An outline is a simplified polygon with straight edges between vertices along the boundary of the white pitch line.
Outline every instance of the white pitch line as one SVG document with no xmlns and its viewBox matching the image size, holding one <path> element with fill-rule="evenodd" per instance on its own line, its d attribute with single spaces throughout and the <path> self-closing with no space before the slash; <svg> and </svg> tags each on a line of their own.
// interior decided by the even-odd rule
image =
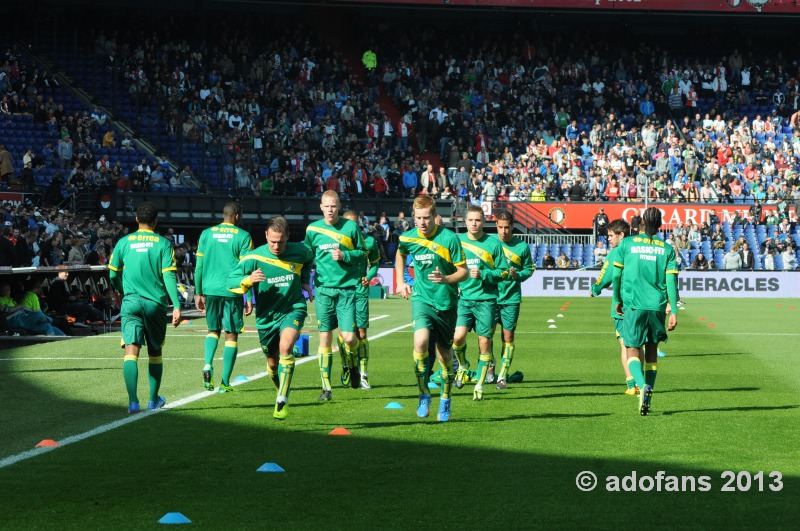
<svg viewBox="0 0 800 531">
<path fill-rule="evenodd" d="M 80 442 L 90 437 L 101 434 L 161 412 L 166 409 L 171 409 L 218 394 L 211 391 L 203 391 L 167 404 L 163 409 L 145 412 L 114 421 L 85 432 L 68 437 L 58 442 L 59 447 L 48 447 L 36 448 L 4 458 L 0 460 L 0 469 L 73 443 Z M 378 334 L 369 339 L 376 340 L 413 325 L 409 323 Z M 266 371 L 249 377 L 247 381 L 234 381 L 230 383 L 235 387 L 261 378 L 267 375 Z M 316 355 L 300 359 L 295 364 L 299 365 L 317 359 Z M 241 353 L 240 356 L 261 352 L 260 348 Z"/>
</svg>

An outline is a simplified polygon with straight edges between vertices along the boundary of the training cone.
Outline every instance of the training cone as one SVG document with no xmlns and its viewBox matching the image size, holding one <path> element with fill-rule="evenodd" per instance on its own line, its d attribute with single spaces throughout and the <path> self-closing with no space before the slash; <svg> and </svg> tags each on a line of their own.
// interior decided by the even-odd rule
<svg viewBox="0 0 800 531">
<path fill-rule="evenodd" d="M 191 522 L 189 519 L 179 512 L 170 512 L 163 516 L 158 522 L 160 524 L 190 524 Z"/>
<path fill-rule="evenodd" d="M 286 471 L 276 463 L 266 463 L 257 469 L 258 472 L 268 472 L 279 473 Z"/>
<path fill-rule="evenodd" d="M 441 386 L 434 382 L 429 382 L 429 383 L 428 387 L 431 389 L 439 389 L 440 387 Z"/>
<path fill-rule="evenodd" d="M 558 327 L 555 325 L 550 325 L 549 328 L 554 329 Z"/>
<path fill-rule="evenodd" d="M 402 405 L 397 402 L 391 402 L 384 407 L 387 409 L 402 409 L 403 407 Z"/>
<path fill-rule="evenodd" d="M 555 320 L 554 319 L 550 319 L 546 322 L 551 323 L 555 323 Z"/>
<path fill-rule="evenodd" d="M 234 379 L 234 381 L 249 381 L 249 379 L 247 376 L 241 375 Z"/>
<path fill-rule="evenodd" d="M 559 314 L 555 317 L 561 318 L 565 316 L 563 314 Z"/>
<path fill-rule="evenodd" d="M 338 427 L 329 432 L 329 435 L 337 435 L 342 436 L 351 435 L 351 432 L 346 429 L 342 427 Z"/>
<path fill-rule="evenodd" d="M 59 445 L 56 441 L 49 439 L 45 439 L 41 441 L 34 447 L 38 448 L 45 447 L 58 447 Z"/>
</svg>

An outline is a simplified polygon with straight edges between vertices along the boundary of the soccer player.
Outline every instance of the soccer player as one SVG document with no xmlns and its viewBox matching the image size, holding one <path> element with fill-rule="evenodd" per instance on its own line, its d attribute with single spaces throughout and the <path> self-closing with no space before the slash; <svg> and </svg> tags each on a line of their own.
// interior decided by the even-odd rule
<svg viewBox="0 0 800 531">
<path fill-rule="evenodd" d="M 230 384 L 230 380 L 238 352 L 238 335 L 244 327 L 243 314 L 243 297 L 228 290 L 228 276 L 239 260 L 253 248 L 252 240 L 250 234 L 239 226 L 242 210 L 239 203 L 232 201 L 226 204 L 223 210 L 223 223 L 204 230 L 199 238 L 195 276 L 196 298 L 195 304 L 198 310 L 206 313 L 208 333 L 204 342 L 204 354 L 203 381 L 205 389 L 213 392 L 213 360 L 218 344 L 221 331 L 225 330 L 225 342 L 223 352 L 223 368 L 219 393 L 231 392 L 234 388 Z M 245 315 L 252 313 L 252 304 L 249 300 L 246 306 Z"/>
<path fill-rule="evenodd" d="M 369 326 L 369 282 L 377 276 L 380 259 L 380 253 L 375 240 L 372 236 L 368 235 L 363 238 L 368 254 L 362 261 L 361 270 L 365 275 L 357 286 L 356 291 L 356 318 L 358 346 L 357 351 L 357 358 L 359 363 L 360 381 L 361 388 L 367 390 L 371 389 L 368 378 L 369 342 L 367 336 L 367 330 Z M 350 382 L 350 372 L 345 359 L 345 348 L 343 336 L 339 333 L 337 339 L 340 354 L 342 358 L 343 370 L 341 380 L 343 385 L 347 386 Z M 357 215 L 355 211 L 349 210 L 343 214 L 343 218 L 357 222 Z"/>
<path fill-rule="evenodd" d="M 167 304 L 171 301 L 173 305 L 172 324 L 177 327 L 181 318 L 180 302 L 175 273 L 177 269 L 172 245 L 170 241 L 154 232 L 157 225 L 158 210 L 152 203 L 144 202 L 138 205 L 136 218 L 138 225 L 137 231 L 120 239 L 110 257 L 109 266 L 111 283 L 123 296 L 121 308 L 122 341 L 124 349 L 123 374 L 129 400 L 128 414 L 140 413 L 140 406 L 137 394 L 138 370 L 138 359 L 141 346 L 146 343 L 148 351 L 150 396 L 148 406 L 150 410 L 162 408 L 166 401 L 159 393 L 162 377 L 162 348 L 165 341 L 167 321 Z"/>
<path fill-rule="evenodd" d="M 608 241 L 611 248 L 601 269 L 596 281 L 591 288 L 591 297 L 599 296 L 602 290 L 612 285 L 613 271 L 609 271 L 609 267 L 617 260 L 618 248 L 621 241 L 630 234 L 630 226 L 624 219 L 617 219 L 608 224 L 607 229 Z M 621 362 L 626 379 L 626 387 L 625 394 L 633 396 L 639 391 L 628 367 L 628 359 L 627 352 L 622 335 L 624 317 L 616 312 L 615 305 L 612 299 L 611 310 L 611 315 L 621 351 Z"/>
<path fill-rule="evenodd" d="M 624 238 L 618 247 L 613 278 L 615 312 L 625 316 L 622 335 L 627 351 L 627 362 L 632 376 L 640 389 L 639 412 L 643 417 L 649 413 L 657 369 L 657 357 L 658 343 L 667 339 L 667 331 L 664 326 L 666 309 L 668 302 L 671 310 L 668 322 L 668 331 L 674 330 L 677 325 L 677 277 L 678 273 L 674 248 L 656 236 L 662 222 L 660 209 L 649 207 L 642 216 L 644 227 L 643 233 Z M 639 356 L 644 347 L 645 366 L 643 371 Z"/>
<path fill-rule="evenodd" d="M 478 401 L 483 400 L 483 387 L 492 356 L 492 338 L 499 318 L 498 301 L 498 283 L 508 275 L 503 248 L 497 239 L 489 236 L 483 231 L 484 219 L 483 211 L 480 206 L 470 205 L 467 210 L 465 220 L 467 232 L 459 235 L 469 273 L 467 279 L 460 284 L 461 295 L 457 305 L 457 321 L 454 336 L 453 347 L 459 366 L 454 383 L 457 388 L 463 388 L 469 364 L 466 358 L 466 336 L 473 328 L 478 336 L 480 354 L 477 373 L 477 380 L 473 393 L 473 400 Z"/>
<path fill-rule="evenodd" d="M 277 390 L 277 396 L 273 417 L 282 420 L 288 417 L 288 401 L 295 360 L 293 349 L 298 339 L 307 315 L 307 305 L 302 289 L 311 294 L 309 283 L 313 254 L 305 245 L 298 243 L 288 243 L 289 229 L 284 217 L 273 217 L 268 220 L 266 230 L 267 243 L 244 256 L 228 277 L 229 289 L 240 296 L 254 287 L 256 308 L 256 324 L 262 349 L 267 358 L 267 370 Z"/>
<path fill-rule="evenodd" d="M 360 229 L 356 222 L 338 217 L 341 206 L 338 194 L 330 189 L 322 194 L 320 206 L 324 219 L 311 223 L 307 228 L 304 244 L 314 253 L 316 264 L 314 283 L 319 336 L 319 365 L 322 384 L 322 391 L 318 401 L 332 400 L 330 377 L 332 364 L 332 331 L 338 327 L 344 340 L 345 356 L 352 388 L 360 387 L 360 376 L 357 357 L 358 340 L 356 333 L 356 289 L 364 275 L 362 265 L 367 253 Z"/>
<path fill-rule="evenodd" d="M 498 286 L 499 292 L 498 305 L 503 341 L 503 346 L 500 370 L 497 375 L 497 389 L 503 389 L 507 388 L 508 377 L 515 350 L 515 331 L 520 312 L 521 296 L 521 284 L 533 275 L 535 268 L 528 244 L 514 235 L 513 230 L 514 219 L 512 213 L 508 211 L 499 211 L 496 216 L 497 235 L 509 266 L 508 276 L 503 279 Z"/>
<path fill-rule="evenodd" d="M 449 421 L 451 411 L 451 389 L 453 378 L 452 346 L 457 317 L 458 283 L 466 279 L 468 275 L 464 253 L 458 237 L 449 230 L 437 225 L 434 221 L 436 214 L 435 202 L 428 196 L 420 196 L 413 201 L 413 209 L 416 228 L 403 233 L 400 237 L 395 264 L 396 293 L 405 298 L 412 296 L 412 321 L 414 332 L 414 348 L 413 355 L 416 375 L 420 392 L 420 398 L 417 414 L 422 419 L 429 415 L 431 397 L 427 381 L 426 360 L 431 330 L 435 333 L 439 361 L 442 367 L 443 382 L 437 420 L 441 422 Z M 413 255 L 415 278 L 413 289 L 404 282 L 404 266 L 408 255 Z"/>
</svg>

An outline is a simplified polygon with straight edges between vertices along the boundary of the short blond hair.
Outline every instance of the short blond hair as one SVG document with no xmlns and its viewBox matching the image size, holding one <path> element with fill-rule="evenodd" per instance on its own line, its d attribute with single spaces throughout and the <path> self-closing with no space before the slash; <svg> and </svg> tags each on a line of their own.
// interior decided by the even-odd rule
<svg viewBox="0 0 800 531">
<path fill-rule="evenodd" d="M 424 195 L 426 196 L 419 196 L 413 200 L 413 210 L 422 209 L 431 209 L 430 214 L 435 217 L 436 211 L 436 205 L 434 200 L 430 196 Z"/>
<path fill-rule="evenodd" d="M 321 197 L 321 201 L 325 199 L 326 198 L 332 198 L 336 200 L 337 204 L 341 205 L 340 199 L 338 193 L 332 190 L 328 190 L 323 193 Z"/>
</svg>

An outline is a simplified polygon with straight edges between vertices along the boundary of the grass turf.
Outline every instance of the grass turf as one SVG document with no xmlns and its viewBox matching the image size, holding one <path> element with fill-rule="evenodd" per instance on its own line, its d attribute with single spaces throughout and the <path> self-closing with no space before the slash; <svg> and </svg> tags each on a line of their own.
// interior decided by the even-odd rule
<svg viewBox="0 0 800 531">
<path fill-rule="evenodd" d="M 624 383 L 606 299 L 540 299 L 524 300 L 513 369 L 524 371 L 525 381 L 501 392 L 487 385 L 484 402 L 471 402 L 471 385 L 454 392 L 452 422 L 436 424 L 437 397 L 429 419 L 416 418 L 417 393 L 411 357 L 408 301 L 372 301 L 372 317 L 371 336 L 392 332 L 371 342 L 370 391 L 352 390 L 335 385 L 332 403 L 319 403 L 317 360 L 300 363 L 296 368 L 287 422 L 272 420 L 275 391 L 267 377 L 248 381 L 231 394 L 212 394 L 155 415 L 144 415 L 115 429 L 1 468 L 4 528 L 95 528 L 137 529 L 152 526 L 167 512 L 180 511 L 199 527 L 266 528 L 476 528 L 494 524 L 509 528 L 608 528 L 645 522 L 647 527 L 692 528 L 791 526 L 795 522 L 793 502 L 800 487 L 800 456 L 797 452 L 800 372 L 791 357 L 798 337 L 794 300 L 688 300 L 675 333 L 663 349 L 651 416 L 639 417 L 636 398 L 623 395 Z M 0 460 L 27 451 L 42 439 L 60 440 L 127 417 L 118 334 L 8 350 L 0 353 L 0 372 L 3 378 Z M 165 350 L 163 393 L 169 403 L 201 392 L 203 320 L 170 331 Z M 641 492 L 606 492 L 607 477 L 656 476 L 658 470 L 674 476 L 708 476 L 709 492 Z M 722 492 L 725 471 L 764 472 L 762 493 L 756 479 L 746 492 Z M 266 367 L 259 351 L 240 357 L 233 375 L 261 374 Z M 577 473 L 592 470 L 601 480 L 595 491 L 583 492 L 576 487 Z M 258 349 L 255 333 L 244 333 L 239 340 L 240 353 Z M 140 362 L 140 398 L 146 403 L 146 356 Z M 279 464 L 286 473 L 260 473 L 255 470 L 268 461 Z M 771 471 L 781 471 L 783 490 L 773 493 Z M 328 436 L 334 427 L 347 427 L 351 436 Z M 477 361 L 475 337 L 470 336 L 469 360 Z M 334 380 L 338 385 L 338 356 L 334 355 Z M 393 400 L 405 408 L 384 409 Z M 549 330 L 547 320 L 554 319 L 558 328 Z"/>
</svg>

